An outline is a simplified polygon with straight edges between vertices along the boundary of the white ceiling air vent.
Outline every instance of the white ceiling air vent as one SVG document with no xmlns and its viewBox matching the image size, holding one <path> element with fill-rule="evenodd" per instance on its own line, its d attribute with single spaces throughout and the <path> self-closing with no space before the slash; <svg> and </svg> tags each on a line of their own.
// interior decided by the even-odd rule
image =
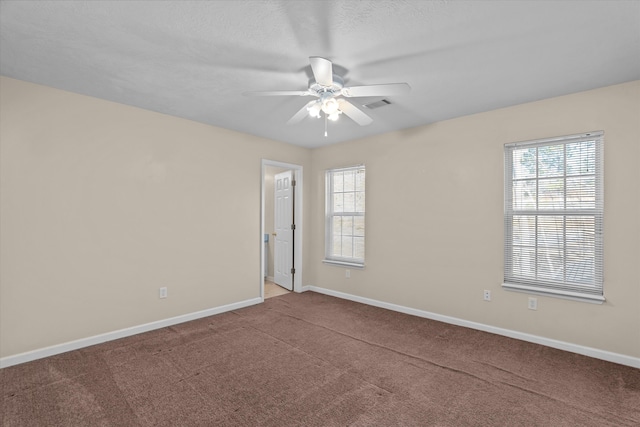
<svg viewBox="0 0 640 427">
<path fill-rule="evenodd" d="M 391 102 L 385 99 L 378 101 L 368 104 L 362 106 L 369 109 L 374 109 L 378 108 L 391 104 Z"/>
</svg>

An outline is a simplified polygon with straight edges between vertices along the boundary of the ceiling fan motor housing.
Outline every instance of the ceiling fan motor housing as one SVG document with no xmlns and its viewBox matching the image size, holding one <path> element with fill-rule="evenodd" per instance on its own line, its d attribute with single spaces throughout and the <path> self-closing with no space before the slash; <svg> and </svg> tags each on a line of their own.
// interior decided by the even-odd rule
<svg viewBox="0 0 640 427">
<path fill-rule="evenodd" d="M 342 89 L 344 85 L 343 79 L 341 77 L 334 74 L 332 77 L 333 81 L 331 86 L 325 86 L 318 83 L 313 79 L 309 81 L 309 92 L 319 97 L 327 96 L 336 96 L 341 94 Z"/>
</svg>

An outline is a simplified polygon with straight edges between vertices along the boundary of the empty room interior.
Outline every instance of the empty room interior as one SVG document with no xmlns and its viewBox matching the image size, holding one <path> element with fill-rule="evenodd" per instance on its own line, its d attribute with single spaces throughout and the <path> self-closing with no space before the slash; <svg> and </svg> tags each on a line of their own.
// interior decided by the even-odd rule
<svg viewBox="0 0 640 427">
<path fill-rule="evenodd" d="M 252 1 L 0 1 L 0 378 L 4 426 L 259 426 L 517 426 L 638 426 L 640 422 L 640 1 Z"/>
</svg>

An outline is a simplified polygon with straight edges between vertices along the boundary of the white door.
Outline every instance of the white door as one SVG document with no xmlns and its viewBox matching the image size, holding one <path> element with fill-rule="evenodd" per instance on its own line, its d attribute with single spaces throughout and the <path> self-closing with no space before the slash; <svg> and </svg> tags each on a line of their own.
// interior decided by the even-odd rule
<svg viewBox="0 0 640 427">
<path fill-rule="evenodd" d="M 275 283 L 289 290 L 293 288 L 291 271 L 293 264 L 293 190 L 292 185 L 293 175 L 293 171 L 288 171 L 275 175 L 274 181 L 275 189 L 274 218 L 275 222 L 274 245 L 274 279 Z"/>
</svg>

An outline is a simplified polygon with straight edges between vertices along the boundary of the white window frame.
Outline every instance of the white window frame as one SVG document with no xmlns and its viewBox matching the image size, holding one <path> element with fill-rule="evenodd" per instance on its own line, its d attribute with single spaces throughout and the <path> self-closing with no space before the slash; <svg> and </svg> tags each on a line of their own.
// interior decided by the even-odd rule
<svg viewBox="0 0 640 427">
<path fill-rule="evenodd" d="M 604 203 L 603 182 L 603 157 L 604 131 L 587 133 L 546 139 L 505 144 L 504 153 L 505 157 L 504 262 L 504 289 L 564 298 L 601 304 L 605 301 L 603 287 L 604 282 L 603 230 Z M 593 193 L 595 201 L 594 206 L 567 207 L 567 144 L 595 141 L 594 170 L 576 175 L 570 175 L 568 179 L 594 176 L 595 182 Z M 519 180 L 514 178 L 513 151 L 522 149 L 535 149 L 535 178 L 525 177 L 521 181 L 535 182 L 535 208 L 515 207 L 513 185 Z M 569 244 L 574 243 L 567 236 L 567 221 L 584 218 L 593 217 L 593 230 L 589 227 L 585 231 L 593 232 L 594 249 L 593 262 L 589 256 L 570 266 L 567 262 Z M 538 227 L 546 221 L 557 220 L 558 216 L 562 218 L 562 233 L 556 234 L 556 249 L 557 257 L 553 261 L 561 261 L 563 268 L 559 270 L 559 275 L 553 278 L 540 273 L 542 264 L 540 252 L 545 251 L 550 252 L 550 245 L 545 246 Z M 551 178 L 540 176 L 539 148 L 562 145 L 563 160 L 562 165 L 562 175 Z M 563 180 L 561 206 L 544 206 L 545 200 L 541 200 L 540 183 L 550 179 Z M 532 244 L 529 236 L 525 244 L 514 238 L 514 217 L 534 217 L 535 230 Z M 527 251 L 534 250 L 533 267 L 521 268 L 515 267 L 514 248 L 521 249 L 526 246 Z M 575 227 L 569 230 L 582 232 L 583 228 Z M 582 274 L 569 274 L 577 271 Z M 557 241 L 563 242 L 557 247 Z"/>
<path fill-rule="evenodd" d="M 341 211 L 336 212 L 334 208 L 334 175 L 339 172 L 360 171 L 365 174 L 365 183 L 366 181 L 366 170 L 364 165 L 357 165 L 357 166 L 333 169 L 325 170 L 325 177 L 325 254 L 324 263 L 356 268 L 364 268 L 365 259 L 352 256 L 350 257 L 332 255 L 332 250 L 334 242 L 333 217 L 338 216 L 343 216 L 360 217 L 365 218 L 366 207 L 359 211 L 354 207 L 353 211 Z M 339 233 L 340 239 L 344 236 L 349 236 L 349 234 Z M 363 192 L 363 198 L 366 193 L 366 183 Z M 354 193 L 361 192 L 354 189 Z M 365 235 L 362 239 L 367 239 Z"/>
</svg>

